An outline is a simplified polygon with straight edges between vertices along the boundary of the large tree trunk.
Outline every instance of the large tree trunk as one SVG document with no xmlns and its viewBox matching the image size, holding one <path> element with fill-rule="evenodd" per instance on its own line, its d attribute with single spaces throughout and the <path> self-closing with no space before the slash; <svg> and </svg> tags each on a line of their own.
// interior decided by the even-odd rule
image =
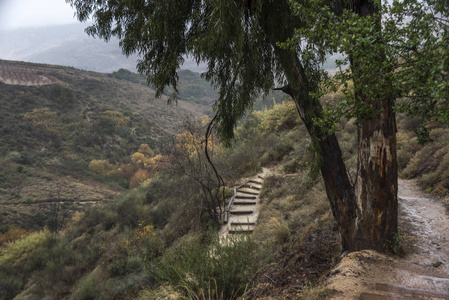
<svg viewBox="0 0 449 300">
<path fill-rule="evenodd" d="M 293 71 L 289 76 L 290 84 L 281 90 L 290 95 L 295 102 L 299 113 L 311 137 L 313 143 L 318 147 L 321 157 L 321 172 L 332 211 L 340 233 L 343 251 L 355 251 L 365 249 L 372 249 L 383 251 L 389 249 L 394 235 L 397 231 L 397 177 L 395 117 L 393 110 L 393 100 L 389 99 L 369 102 L 374 113 L 368 118 L 363 120 L 358 129 L 359 152 L 357 176 L 355 187 L 350 182 L 337 139 L 334 134 L 329 135 L 313 122 L 313 118 L 321 118 L 323 106 L 309 95 L 311 84 L 308 84 L 299 59 L 292 53 L 288 63 Z"/>
<path fill-rule="evenodd" d="M 397 198 L 397 185 L 396 128 L 395 114 L 393 110 L 394 98 L 388 91 L 391 91 L 390 82 L 383 77 L 385 73 L 391 70 L 384 70 L 379 66 L 378 70 L 375 70 L 378 82 L 382 82 L 382 88 L 379 95 L 373 99 L 366 96 L 369 92 L 364 90 L 363 76 L 367 76 L 363 72 L 364 64 L 368 64 L 373 55 L 380 61 L 384 61 L 385 55 L 381 48 L 372 47 L 372 49 L 368 48 L 355 57 L 351 57 L 351 68 L 354 75 L 354 84 L 356 92 L 356 101 L 369 106 L 371 111 L 368 117 L 364 116 L 358 129 L 358 161 L 357 180 L 355 188 L 359 212 L 356 224 L 356 234 L 354 238 L 354 249 L 368 248 L 378 250 L 384 250 L 390 247 L 397 232 L 398 203 Z M 376 13 L 377 9 L 372 0 L 359 0 L 354 2 L 353 11 L 363 17 Z M 381 31 L 380 16 L 378 20 L 377 30 Z"/>
<path fill-rule="evenodd" d="M 350 182 L 337 139 L 334 133 L 330 135 L 315 123 L 314 119 L 322 117 L 323 108 L 317 100 L 309 95 L 316 90 L 318 84 L 308 77 L 295 51 L 279 49 L 275 46 L 279 60 L 283 66 L 288 83 L 282 90 L 291 96 L 316 148 L 321 156 L 321 172 L 332 211 L 340 233 L 343 251 L 353 251 L 365 249 L 372 249 L 384 251 L 389 248 L 397 229 L 397 175 L 395 123 L 395 118 L 393 110 L 393 98 L 389 97 L 379 98 L 374 100 L 364 96 L 363 89 L 358 89 L 358 80 L 354 79 L 358 99 L 371 107 L 373 113 L 367 118 L 361 118 L 361 124 L 358 129 L 359 152 L 357 178 L 355 186 Z M 371 14 L 376 10 L 371 0 L 355 0 L 354 8 L 362 17 Z M 358 67 L 362 64 L 363 59 L 355 62 L 351 61 L 353 71 L 359 71 Z M 281 35 L 271 37 L 273 46 L 284 39 Z M 381 52 L 378 59 L 382 59 Z"/>
<path fill-rule="evenodd" d="M 358 163 L 358 173 L 356 187 L 356 194 L 359 210 L 359 215 L 357 219 L 357 234 L 354 241 L 354 249 L 366 248 L 378 250 L 383 250 L 390 247 L 397 229 L 397 171 L 396 148 L 395 115 L 392 108 L 393 100 L 387 99 L 372 103 L 373 109 L 381 112 L 362 122 L 358 130 L 358 146 L 359 150 Z"/>
<path fill-rule="evenodd" d="M 334 134 L 329 135 L 326 131 L 315 123 L 313 119 L 322 117 L 323 108 L 319 101 L 311 97 L 309 93 L 313 92 L 313 84 L 311 84 L 305 74 L 301 63 L 297 56 L 293 53 L 288 54 L 284 53 L 280 55 L 285 59 L 284 63 L 290 66 L 291 73 L 287 74 L 290 84 L 281 90 L 290 95 L 295 102 L 298 112 L 308 131 L 313 143 L 316 147 L 321 157 L 321 161 L 320 170 L 324 180 L 326 191 L 334 218 L 337 224 L 341 238 L 341 242 L 343 251 L 355 249 L 353 239 L 357 234 L 356 230 L 357 212 L 357 202 L 355 196 L 354 189 L 350 181 L 337 138 Z"/>
</svg>

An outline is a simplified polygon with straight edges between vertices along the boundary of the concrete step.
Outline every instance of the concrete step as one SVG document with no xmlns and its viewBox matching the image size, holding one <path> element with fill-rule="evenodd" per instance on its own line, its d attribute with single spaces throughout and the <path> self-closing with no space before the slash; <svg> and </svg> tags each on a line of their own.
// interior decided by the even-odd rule
<svg viewBox="0 0 449 300">
<path fill-rule="evenodd" d="M 231 229 L 228 232 L 231 234 L 248 234 L 253 232 L 253 229 L 247 230 Z"/>
<path fill-rule="evenodd" d="M 248 181 L 251 183 L 255 183 L 261 185 L 262 185 L 263 181 L 263 179 L 259 178 L 255 178 Z"/>
<path fill-rule="evenodd" d="M 229 225 L 234 226 L 254 226 L 255 224 L 255 222 L 233 222 Z"/>
<path fill-rule="evenodd" d="M 254 229 L 254 223 L 251 224 L 247 223 L 243 225 L 242 225 L 239 223 L 233 223 L 235 222 L 231 223 L 231 227 L 229 229 L 229 233 L 251 233 Z"/>
<path fill-rule="evenodd" d="M 244 195 L 240 194 L 236 194 L 235 200 L 240 199 L 249 199 L 253 200 L 256 199 L 256 196 Z"/>
<path fill-rule="evenodd" d="M 246 183 L 243 187 L 251 189 L 256 191 L 260 191 L 262 187 L 261 185 L 254 183 Z"/>
<path fill-rule="evenodd" d="M 259 191 L 253 189 L 245 188 L 241 188 L 237 190 L 237 194 L 238 193 L 253 195 L 259 195 Z"/>
<path fill-rule="evenodd" d="M 255 205 L 258 203 L 254 201 L 234 201 L 233 204 L 236 205 Z"/>
<path fill-rule="evenodd" d="M 253 212 L 253 210 L 240 210 L 232 209 L 234 210 L 230 210 L 230 214 L 233 215 L 251 215 Z"/>
<path fill-rule="evenodd" d="M 255 228 L 259 212 L 255 211 L 258 207 L 258 199 L 263 183 L 263 178 L 266 171 L 265 169 L 264 173 L 258 175 L 258 176 L 248 180 L 245 184 L 238 188 L 235 195 L 234 200 L 231 206 L 227 223 L 223 229 L 226 234 L 250 234 Z"/>
<path fill-rule="evenodd" d="M 256 217 L 252 215 L 253 216 L 238 215 L 234 215 L 230 221 L 229 220 L 229 225 L 230 223 L 243 224 L 255 224 L 257 220 L 257 218 Z"/>
</svg>

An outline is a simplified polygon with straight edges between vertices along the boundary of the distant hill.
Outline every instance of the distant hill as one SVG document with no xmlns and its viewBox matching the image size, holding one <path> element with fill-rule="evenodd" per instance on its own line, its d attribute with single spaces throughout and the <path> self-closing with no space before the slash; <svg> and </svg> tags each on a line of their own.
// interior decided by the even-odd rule
<svg viewBox="0 0 449 300">
<path fill-rule="evenodd" d="M 179 98 L 187 101 L 205 105 L 211 105 L 213 101 L 217 99 L 218 95 L 217 93 L 211 85 L 197 73 L 187 70 L 182 70 L 178 72 L 179 79 L 178 86 Z M 113 72 L 109 76 L 117 79 L 130 81 L 138 84 L 147 85 L 146 78 L 143 76 L 124 69 L 117 70 L 119 71 Z M 168 95 L 174 92 L 173 88 L 168 87 L 164 93 Z"/>
<path fill-rule="evenodd" d="M 187 73 L 182 82 L 181 94 L 186 96 L 176 104 L 168 105 L 166 96 L 156 100 L 154 90 L 144 84 L 145 80 L 138 75 L 124 70 L 114 74 L 105 74 L 86 71 L 66 67 L 0 60 L 0 166 L 0 209 L 2 216 L 0 223 L 10 224 L 27 222 L 36 217 L 24 203 L 47 203 L 49 199 L 56 199 L 57 190 L 64 190 L 58 195 L 65 201 L 81 200 L 91 205 L 115 196 L 118 186 L 112 188 L 97 181 L 105 181 L 88 170 L 88 164 L 93 159 L 106 160 L 114 164 L 128 162 L 132 154 L 143 144 L 147 144 L 157 152 L 169 141 L 175 133 L 179 133 L 186 118 L 198 118 L 210 113 L 211 89 L 196 73 Z M 118 74 L 125 75 L 129 78 L 118 78 Z M 191 92 L 189 88 L 201 91 L 197 93 Z M 134 83 L 130 78 L 141 80 Z M 23 205 L 21 209 L 17 210 L 18 205 Z"/>
<path fill-rule="evenodd" d="M 40 28 L 28 28 L 5 31 L 0 29 L 0 59 L 33 62 L 69 66 L 90 71 L 103 72 L 111 72 L 116 71 L 122 68 L 135 72 L 138 55 L 133 55 L 128 58 L 123 54 L 116 38 L 113 38 L 107 43 L 100 39 L 96 39 L 87 35 L 84 30 L 89 24 L 72 24 L 68 25 L 52 26 Z M 197 72 L 204 72 L 206 68 L 202 65 L 198 66 L 193 60 L 187 59 L 182 69 L 187 69 Z"/>
</svg>

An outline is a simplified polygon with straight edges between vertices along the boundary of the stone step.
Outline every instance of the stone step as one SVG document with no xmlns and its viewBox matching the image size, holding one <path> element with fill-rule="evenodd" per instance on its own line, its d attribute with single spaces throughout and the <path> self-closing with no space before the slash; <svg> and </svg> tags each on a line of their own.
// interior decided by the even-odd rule
<svg viewBox="0 0 449 300">
<path fill-rule="evenodd" d="M 258 203 L 254 201 L 234 201 L 233 204 L 236 205 L 255 205 Z"/>
<path fill-rule="evenodd" d="M 230 210 L 229 214 L 230 213 L 232 215 L 251 215 L 253 212 L 253 210 L 237 210 L 233 209 L 235 210 Z"/>
</svg>

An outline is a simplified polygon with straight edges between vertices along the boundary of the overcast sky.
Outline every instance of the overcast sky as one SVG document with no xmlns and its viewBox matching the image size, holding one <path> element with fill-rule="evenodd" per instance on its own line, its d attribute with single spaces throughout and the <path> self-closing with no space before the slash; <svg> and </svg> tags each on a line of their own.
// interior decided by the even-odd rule
<svg viewBox="0 0 449 300">
<path fill-rule="evenodd" d="M 79 22 L 74 17 L 74 9 L 63 0 L 0 0 L 0 29 L 8 30 L 13 29 L 31 27 L 39 27 L 51 25 L 61 25 Z"/>
</svg>

